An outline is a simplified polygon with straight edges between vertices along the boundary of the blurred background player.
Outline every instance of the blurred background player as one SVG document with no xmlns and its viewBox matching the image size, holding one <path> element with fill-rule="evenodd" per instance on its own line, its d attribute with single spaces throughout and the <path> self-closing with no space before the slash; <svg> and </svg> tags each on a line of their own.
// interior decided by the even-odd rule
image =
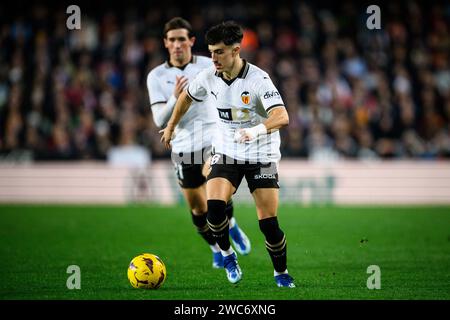
<svg viewBox="0 0 450 320">
<path fill-rule="evenodd" d="M 193 108 L 200 109 L 198 105 L 190 108 L 191 104 L 206 101 L 210 95 L 214 96 L 219 116 L 218 123 L 219 130 L 213 140 L 214 154 L 211 160 L 211 171 L 208 177 L 207 187 L 208 205 L 208 223 L 224 257 L 224 265 L 228 280 L 232 283 L 236 283 L 242 279 L 242 272 L 238 263 L 236 254 L 230 244 L 228 227 L 229 221 L 226 214 L 227 202 L 238 188 L 244 176 L 255 202 L 260 229 L 265 237 L 265 244 L 273 264 L 275 281 L 279 287 L 295 287 L 294 280 L 289 274 L 287 268 L 287 249 L 286 238 L 278 223 L 277 214 L 279 191 L 277 167 L 281 157 L 279 129 L 289 124 L 289 117 L 280 94 L 267 73 L 240 57 L 240 47 L 243 36 L 242 28 L 236 23 L 230 21 L 212 27 L 206 34 L 206 40 L 214 65 L 198 75 L 181 94 L 163 135 L 162 140 L 168 148 L 175 128 Z"/>
<path fill-rule="evenodd" d="M 211 153 L 211 138 L 215 129 L 215 116 L 213 106 L 209 105 L 210 101 L 200 102 L 199 108 L 192 108 L 175 128 L 175 136 L 172 142 L 172 160 L 183 195 L 189 205 L 193 222 L 199 233 L 209 245 L 213 253 L 213 267 L 218 268 L 224 267 L 220 250 L 207 224 L 206 180 L 205 176 L 208 168 L 204 166 Z M 211 59 L 205 57 L 193 55 L 191 50 L 195 40 L 190 23 L 180 17 L 176 17 L 167 22 L 164 29 L 164 44 L 169 54 L 169 60 L 150 71 L 147 80 L 147 84 L 154 121 L 159 128 L 165 127 L 171 115 L 178 97 L 188 84 L 189 79 L 193 79 L 200 71 L 212 66 Z M 230 223 L 229 230 L 234 246 L 239 253 L 245 255 L 251 251 L 251 245 L 249 239 L 239 227 L 233 215 L 233 205 L 231 199 L 226 206 L 226 213 Z"/>
</svg>

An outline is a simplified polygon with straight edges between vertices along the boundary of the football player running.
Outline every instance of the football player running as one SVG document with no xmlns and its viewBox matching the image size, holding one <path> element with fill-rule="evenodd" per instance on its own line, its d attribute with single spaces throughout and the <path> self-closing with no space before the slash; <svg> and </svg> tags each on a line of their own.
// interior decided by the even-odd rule
<svg viewBox="0 0 450 320">
<path fill-rule="evenodd" d="M 250 192 L 254 199 L 260 228 L 265 238 L 265 244 L 273 265 L 275 283 L 280 287 L 295 288 L 294 279 L 288 274 L 287 263 L 287 249 L 286 236 L 279 226 L 277 216 L 279 191 L 277 167 L 281 157 L 279 129 L 289 124 L 289 118 L 280 94 L 267 73 L 256 66 L 249 63 L 240 57 L 240 51 L 243 32 L 240 26 L 230 21 L 212 27 L 206 34 L 206 40 L 214 65 L 198 74 L 180 95 L 166 128 L 160 132 L 164 133 L 161 140 L 168 148 L 173 142 L 173 134 L 176 127 L 191 110 L 202 108 L 197 104 L 212 98 L 217 110 L 217 125 L 219 129 L 213 139 L 214 156 L 211 161 L 211 169 L 206 186 L 208 210 L 207 220 L 224 258 L 224 266 L 228 280 L 232 283 L 236 283 L 242 279 L 242 272 L 237 260 L 237 256 L 230 244 L 228 227 L 229 221 L 225 212 L 227 204 L 245 176 Z"/>
</svg>

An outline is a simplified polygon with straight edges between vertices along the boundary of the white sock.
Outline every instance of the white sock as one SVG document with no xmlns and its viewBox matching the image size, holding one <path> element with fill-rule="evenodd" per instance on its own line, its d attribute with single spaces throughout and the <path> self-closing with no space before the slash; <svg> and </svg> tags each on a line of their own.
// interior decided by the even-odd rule
<svg viewBox="0 0 450 320">
<path fill-rule="evenodd" d="M 230 220 L 229 218 L 229 229 L 233 228 L 235 226 L 236 222 L 234 217 L 233 216 Z"/>
<path fill-rule="evenodd" d="M 231 247 L 227 250 L 221 250 L 223 257 L 225 257 L 230 255 L 234 253 L 235 253 L 232 247 L 230 246 Z"/>
<path fill-rule="evenodd" d="M 282 272 L 278 272 L 274 270 L 274 276 L 277 276 L 283 274 L 288 274 L 288 270 L 286 268 L 286 270 Z"/>
<path fill-rule="evenodd" d="M 210 245 L 210 247 L 213 253 L 216 253 L 221 251 L 220 248 L 217 243 L 213 245 Z"/>
</svg>

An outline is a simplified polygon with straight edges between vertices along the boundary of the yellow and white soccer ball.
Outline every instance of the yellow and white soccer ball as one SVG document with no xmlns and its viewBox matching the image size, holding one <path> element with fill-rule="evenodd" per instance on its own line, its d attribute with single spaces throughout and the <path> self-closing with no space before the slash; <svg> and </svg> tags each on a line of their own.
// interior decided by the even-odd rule
<svg viewBox="0 0 450 320">
<path fill-rule="evenodd" d="M 145 253 L 140 255 L 133 258 L 129 265 L 127 274 L 131 285 L 135 288 L 154 289 L 158 289 L 164 282 L 166 278 L 166 268 L 162 260 L 157 256 L 153 254 Z"/>
</svg>

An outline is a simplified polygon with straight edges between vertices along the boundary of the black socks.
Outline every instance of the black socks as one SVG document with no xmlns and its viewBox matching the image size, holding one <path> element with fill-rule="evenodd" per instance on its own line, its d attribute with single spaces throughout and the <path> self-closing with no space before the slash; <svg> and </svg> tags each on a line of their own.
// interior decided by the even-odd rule
<svg viewBox="0 0 450 320">
<path fill-rule="evenodd" d="M 213 245 L 217 242 L 216 241 L 213 236 L 211 231 L 208 226 L 207 221 L 207 215 L 206 213 L 202 215 L 195 215 L 191 212 L 192 219 L 193 223 L 196 227 L 198 232 L 209 245 Z"/>
<path fill-rule="evenodd" d="M 214 238 L 217 243 L 222 250 L 227 250 L 230 248 L 229 233 L 229 223 L 228 218 L 225 212 L 227 205 L 225 201 L 219 200 L 208 200 L 208 213 L 207 220 L 209 227 L 211 230 Z"/>
<path fill-rule="evenodd" d="M 280 272 L 284 272 L 287 268 L 287 249 L 286 240 L 285 236 L 283 232 L 279 227 L 277 217 L 273 217 L 259 220 L 260 229 L 264 235 L 266 240 L 265 243 L 268 252 L 271 258 L 275 271 Z"/>
</svg>

